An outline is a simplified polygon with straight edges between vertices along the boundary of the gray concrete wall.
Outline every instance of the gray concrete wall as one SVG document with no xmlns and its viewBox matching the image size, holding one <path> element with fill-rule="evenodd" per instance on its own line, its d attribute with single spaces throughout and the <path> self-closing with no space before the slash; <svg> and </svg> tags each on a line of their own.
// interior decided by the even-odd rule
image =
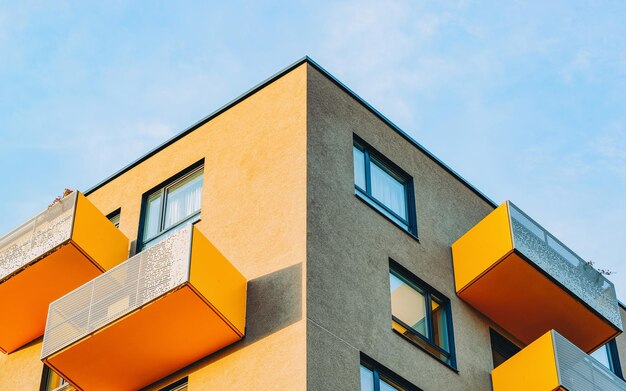
<svg viewBox="0 0 626 391">
<path fill-rule="evenodd" d="M 492 364 L 488 324 L 482 316 L 460 301 L 455 294 L 450 244 L 491 211 L 492 207 L 320 73 L 309 66 L 307 84 L 308 162 L 307 198 L 307 381 L 309 390 L 356 390 L 359 383 L 359 351 L 364 353 L 424 390 L 489 390 Z M 451 299 L 458 370 L 458 374 L 393 332 L 391 328 L 391 308 L 389 290 L 389 258 L 393 259 Z M 354 195 L 353 163 L 353 134 L 357 135 L 391 160 L 414 178 L 419 241 L 389 221 Z"/>
</svg>

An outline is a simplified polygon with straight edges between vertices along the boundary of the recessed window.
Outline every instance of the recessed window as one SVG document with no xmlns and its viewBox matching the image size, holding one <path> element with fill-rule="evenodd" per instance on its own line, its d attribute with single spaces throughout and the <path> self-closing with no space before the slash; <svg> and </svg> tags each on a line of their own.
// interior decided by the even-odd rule
<svg viewBox="0 0 626 391">
<path fill-rule="evenodd" d="M 456 368 L 453 345 L 452 320 L 450 309 L 450 303 L 448 299 L 420 280 L 398 264 L 392 261 L 389 275 L 392 316 L 392 329 L 438 359 L 452 367 Z"/>
<path fill-rule="evenodd" d="M 40 388 L 41 391 L 73 391 L 76 389 L 68 383 L 68 382 L 47 366 L 44 365 L 41 387 Z"/>
<path fill-rule="evenodd" d="M 141 250 L 151 246 L 178 229 L 183 227 L 185 223 L 197 221 L 200 216 L 203 176 L 202 167 L 198 167 L 171 180 L 166 184 L 150 192 L 144 196 L 142 211 L 141 227 L 139 241 Z"/>
<path fill-rule="evenodd" d="M 615 340 L 611 340 L 606 344 L 601 347 L 592 353 L 591 356 L 597 360 L 603 365 L 610 370 L 616 375 L 621 378 L 623 378 L 621 367 L 619 360 L 618 352 Z"/>
<path fill-rule="evenodd" d="M 184 378 L 179 380 L 161 389 L 160 391 L 187 391 L 188 389 L 188 378 Z"/>
<path fill-rule="evenodd" d="M 494 330 L 490 328 L 490 338 L 492 353 L 493 367 L 496 368 L 521 350 L 522 349 Z"/>
<path fill-rule="evenodd" d="M 353 149 L 355 194 L 368 203 L 385 216 L 404 229 L 416 236 L 416 229 L 413 196 L 412 178 L 362 141 L 355 138 Z"/>
<path fill-rule="evenodd" d="M 401 378 L 362 354 L 360 369 L 360 391 L 420 391 L 420 389 L 412 385 L 405 380 Z"/>
<path fill-rule="evenodd" d="M 107 216 L 107 217 L 118 229 L 119 227 L 121 215 L 121 209 L 119 208 L 108 215 Z"/>
</svg>

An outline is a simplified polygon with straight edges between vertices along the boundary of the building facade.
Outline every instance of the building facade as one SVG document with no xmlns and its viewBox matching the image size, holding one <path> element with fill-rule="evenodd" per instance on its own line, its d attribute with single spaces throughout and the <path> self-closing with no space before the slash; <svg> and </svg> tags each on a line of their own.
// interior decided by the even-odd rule
<svg viewBox="0 0 626 391">
<path fill-rule="evenodd" d="M 309 58 L 304 58 L 84 193 L 73 192 L 0 240 L 0 306 L 5 316 L 0 328 L 0 390 L 84 390 L 544 390 L 626 390 L 619 357 L 626 355 L 626 338 L 621 335 L 624 308 L 618 303 L 612 283 L 511 203 L 495 204 Z"/>
</svg>

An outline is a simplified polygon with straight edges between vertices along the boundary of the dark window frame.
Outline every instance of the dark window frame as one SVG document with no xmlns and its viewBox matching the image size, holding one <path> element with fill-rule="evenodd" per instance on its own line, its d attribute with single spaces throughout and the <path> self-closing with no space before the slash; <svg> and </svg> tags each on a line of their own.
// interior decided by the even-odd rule
<svg viewBox="0 0 626 391">
<path fill-rule="evenodd" d="M 119 224 L 121 220 L 121 207 L 106 215 L 106 217 L 110 222 L 114 217 L 118 216 L 118 222 L 117 224 L 113 224 L 118 228 L 119 228 Z"/>
<path fill-rule="evenodd" d="M 160 183 L 142 194 L 141 208 L 137 241 L 136 239 L 137 247 L 136 254 L 142 251 L 147 243 L 155 241 L 160 237 L 162 237 L 172 230 L 179 227 L 183 224 L 190 222 L 194 223 L 199 221 L 201 211 L 189 216 L 183 220 L 165 229 L 158 232 L 157 234 L 145 241 L 144 240 L 144 233 L 148 203 L 148 198 L 160 190 L 163 191 L 198 170 L 203 171 L 204 168 L 204 158 L 179 172 L 175 175 Z M 162 199 L 160 210 L 161 210 L 160 219 L 163 219 L 163 211 L 166 206 L 165 199 Z"/>
<path fill-rule="evenodd" d="M 422 292 L 426 302 L 426 312 L 428 331 L 428 337 L 427 337 L 392 315 L 392 320 L 405 328 L 414 336 L 427 345 L 444 356 L 450 362 L 446 362 L 423 346 L 393 328 L 393 332 L 428 354 L 447 367 L 458 373 L 455 349 L 452 308 L 450 299 L 421 279 L 397 262 L 390 258 L 389 261 L 389 274 L 393 274 L 407 283 L 415 289 Z M 432 306 L 433 296 L 445 312 L 445 317 L 447 325 L 447 335 L 449 343 L 449 352 L 438 346 L 434 340 L 434 323 L 432 320 Z"/>
<path fill-rule="evenodd" d="M 360 365 L 372 371 L 374 376 L 374 391 L 380 391 L 380 384 L 381 374 L 383 379 L 387 379 L 398 385 L 404 389 L 403 391 L 423 391 L 423 390 L 415 386 L 408 381 L 387 368 L 362 352 L 360 352 Z"/>
<path fill-rule="evenodd" d="M 510 340 L 499 332 L 490 327 L 489 329 L 490 333 L 490 342 L 492 353 L 492 363 L 494 369 L 501 364 L 496 365 L 495 358 L 495 353 L 499 354 L 503 357 L 505 357 L 505 362 L 510 358 L 522 350 L 522 348 Z"/>
<path fill-rule="evenodd" d="M 53 391 L 54 389 L 48 389 L 48 384 L 51 373 L 55 371 L 44 363 L 39 390 L 42 391 Z M 71 384 L 65 380 L 65 379 L 61 377 L 66 383 L 56 388 L 55 389 L 56 389 L 62 386 L 67 386 Z M 60 377 L 60 375 L 59 374 L 55 372 L 56 375 Z"/>
<path fill-rule="evenodd" d="M 606 344 L 608 352 L 610 367 L 609 369 L 617 376 L 624 381 L 624 378 L 619 357 L 619 353 L 615 339 L 613 339 Z"/>
<path fill-rule="evenodd" d="M 418 238 L 417 222 L 415 206 L 414 184 L 413 177 L 374 148 L 369 144 L 356 135 L 353 135 L 353 148 L 357 148 L 364 153 L 365 167 L 365 176 L 366 188 L 364 189 L 357 185 L 355 178 L 353 178 L 355 194 L 358 198 L 371 206 L 379 213 L 404 231 L 409 233 L 413 237 Z M 397 214 L 371 194 L 371 166 L 372 162 L 403 184 L 405 193 L 407 218 L 405 219 Z M 407 225 L 403 228 L 395 219 Z M 353 166 L 354 164 L 354 155 L 353 157 Z"/>
<path fill-rule="evenodd" d="M 188 377 L 184 377 L 160 389 L 159 391 L 171 391 L 176 389 L 181 386 L 186 385 L 188 385 Z"/>
</svg>

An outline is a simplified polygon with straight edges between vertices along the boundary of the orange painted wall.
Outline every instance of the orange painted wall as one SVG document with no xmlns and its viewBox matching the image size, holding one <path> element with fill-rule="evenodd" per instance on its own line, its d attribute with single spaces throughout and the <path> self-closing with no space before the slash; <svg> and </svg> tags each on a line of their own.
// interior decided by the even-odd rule
<svg viewBox="0 0 626 391">
<path fill-rule="evenodd" d="M 38 391 L 40 385 L 43 369 L 43 364 L 39 359 L 41 351 L 41 339 L 27 345 L 8 355 L 0 353 L 0 390 Z"/>
<path fill-rule="evenodd" d="M 204 175 L 201 220 L 196 226 L 249 281 L 249 298 L 264 299 L 257 305 L 249 300 L 247 334 L 244 340 L 195 364 L 152 387 L 156 388 L 189 374 L 189 390 L 214 389 L 258 389 L 269 382 L 279 389 L 297 389 L 306 387 L 306 336 L 304 307 L 306 240 L 306 65 L 297 68 L 89 195 L 89 199 L 105 214 L 121 207 L 120 230 L 134 241 L 137 237 L 142 194 L 204 157 Z M 280 309 L 280 313 L 272 314 L 273 309 Z"/>
</svg>

